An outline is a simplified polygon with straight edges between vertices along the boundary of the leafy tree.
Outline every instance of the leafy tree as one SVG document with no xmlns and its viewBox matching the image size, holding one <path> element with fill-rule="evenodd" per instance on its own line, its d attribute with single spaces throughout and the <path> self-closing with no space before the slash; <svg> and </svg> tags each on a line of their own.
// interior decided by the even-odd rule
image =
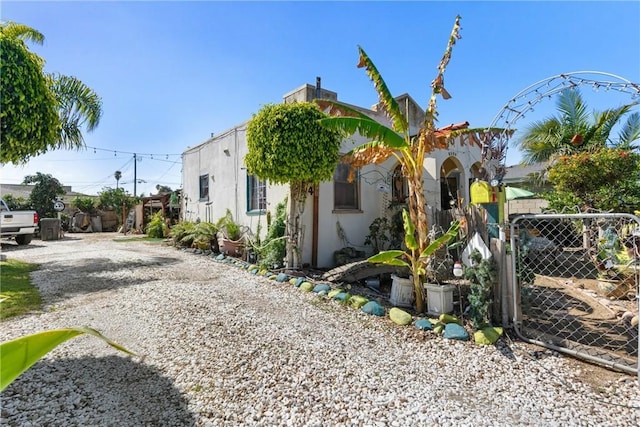
<svg viewBox="0 0 640 427">
<path fill-rule="evenodd" d="M 424 308 L 423 286 L 424 268 L 419 267 L 426 262 L 426 257 L 422 257 L 429 245 L 426 203 L 423 186 L 424 164 L 424 157 L 434 150 L 447 148 L 451 137 L 459 133 L 435 129 L 435 125 L 437 117 L 436 96 L 440 94 L 447 100 L 450 96 L 444 88 L 444 73 L 449 62 L 453 46 L 459 38 L 460 16 L 457 16 L 443 56 L 439 64 L 437 76 L 431 83 L 432 92 L 422 125 L 416 132 L 410 128 L 408 118 L 391 94 L 380 73 L 363 49 L 359 46 L 359 68 L 364 67 L 378 94 L 379 99 L 391 121 L 391 127 L 387 127 L 348 105 L 336 101 L 322 100 L 317 101 L 323 110 L 328 109 L 331 117 L 320 121 L 323 126 L 347 134 L 358 133 L 371 141 L 354 149 L 346 159 L 354 169 L 372 163 L 381 163 L 394 156 L 402 166 L 402 173 L 407 179 L 409 192 L 408 201 L 408 217 L 404 225 L 413 233 L 417 233 L 416 246 L 409 252 L 409 264 L 422 274 L 413 274 L 414 288 L 417 312 L 422 312 Z M 401 256 L 404 252 L 396 250 L 395 255 Z M 381 260 L 387 261 L 386 256 L 381 256 Z M 473 128 L 465 132 L 475 132 Z"/>
<path fill-rule="evenodd" d="M 57 213 L 54 209 L 54 204 L 58 196 L 65 194 L 62 184 L 50 174 L 45 174 L 38 172 L 34 175 L 29 175 L 24 178 L 23 184 L 35 184 L 31 192 L 29 199 L 31 204 L 38 214 L 40 218 L 53 218 L 57 217 Z"/>
<path fill-rule="evenodd" d="M 119 218 L 121 218 L 123 211 L 123 205 L 127 212 L 140 201 L 136 198 L 135 198 L 122 188 L 115 189 L 108 187 L 104 187 L 102 191 L 99 194 L 99 202 L 98 207 L 101 209 L 112 209 L 115 211 Z"/>
<path fill-rule="evenodd" d="M 50 89 L 48 80 L 43 72 L 44 60 L 27 49 L 25 41 L 42 43 L 44 36 L 35 30 L 21 24 L 9 23 L 1 23 L 0 28 L 0 83 L 2 90 L 0 105 L 0 143 L 3 147 L 0 151 L 0 163 L 25 163 L 31 156 L 42 153 L 57 142 L 58 137 L 59 119 L 57 112 L 55 96 Z"/>
<path fill-rule="evenodd" d="M 95 213 L 95 203 L 93 198 L 89 197 L 85 197 L 77 196 L 72 202 L 73 206 L 74 206 L 82 212 L 84 213 L 91 214 Z"/>
<path fill-rule="evenodd" d="M 560 156 L 549 170 L 548 179 L 554 186 L 554 193 L 544 197 L 550 202 L 550 208 L 560 211 L 566 209 L 575 210 L 577 206 L 581 211 L 591 209 L 632 213 L 640 208 L 640 184 L 637 179 L 640 174 L 640 155 L 632 151 L 618 148 L 609 148 L 605 147 L 592 151 L 587 151 L 567 156 Z"/>
<path fill-rule="evenodd" d="M 120 188 L 119 187 L 119 180 L 120 180 L 122 176 L 122 172 L 118 170 L 114 172 L 114 177 L 116 180 L 116 189 Z"/>
<path fill-rule="evenodd" d="M 47 74 L 43 72 L 44 59 L 29 51 L 26 41 L 42 44 L 45 36 L 26 25 L 3 21 L 0 25 L 0 79 L 2 90 L 2 96 L 0 102 L 0 142 L 2 146 L 0 153 L 0 164 L 10 163 L 19 164 L 27 162 L 29 158 L 58 148 L 77 149 L 85 147 L 81 129 L 85 125 L 87 131 L 92 131 L 98 125 L 102 112 L 101 100 L 97 94 L 77 78 L 56 74 Z"/>
<path fill-rule="evenodd" d="M 297 269 L 302 255 L 303 235 L 300 231 L 300 217 L 303 212 L 309 187 L 332 178 L 338 161 L 341 141 L 340 133 L 321 126 L 319 120 L 326 117 L 315 104 L 304 102 L 274 105 L 270 104 L 263 107 L 250 121 L 247 128 L 247 138 L 248 152 L 244 160 L 248 172 L 276 184 L 289 184 L 290 189 L 287 228 L 287 266 Z"/>
<path fill-rule="evenodd" d="M 163 185 L 157 184 L 155 188 L 156 188 L 157 192 L 158 195 L 163 194 L 172 193 L 173 191 L 170 187 Z"/>
<path fill-rule="evenodd" d="M 616 138 L 612 138 L 611 132 L 616 125 L 621 124 L 622 119 L 630 113 L 637 103 L 628 104 L 617 108 L 589 114 L 585 103 L 578 89 L 572 88 L 564 91 L 558 96 L 556 106 L 558 111 L 557 115 L 535 122 L 527 128 L 524 135 L 515 145 L 523 152 L 523 163 L 530 164 L 552 160 L 559 156 L 576 154 L 581 152 L 595 150 L 608 146 L 630 149 L 636 148 L 633 143 L 640 138 L 640 116 L 637 112 L 629 115 L 618 133 Z"/>
<path fill-rule="evenodd" d="M 2 198 L 5 202 L 10 210 L 31 210 L 32 208 L 30 201 L 22 197 L 15 197 L 11 194 L 2 194 Z"/>
</svg>

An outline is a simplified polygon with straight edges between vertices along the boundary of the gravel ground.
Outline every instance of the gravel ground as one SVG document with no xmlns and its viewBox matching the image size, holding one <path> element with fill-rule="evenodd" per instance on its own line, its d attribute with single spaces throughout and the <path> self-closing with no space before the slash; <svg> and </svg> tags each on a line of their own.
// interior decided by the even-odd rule
<svg viewBox="0 0 640 427">
<path fill-rule="evenodd" d="M 537 351 L 538 359 L 530 358 L 524 346 L 510 342 L 491 347 L 442 339 L 429 332 L 394 325 L 387 318 L 375 318 L 348 307 L 212 260 L 159 244 L 114 241 L 115 234 L 68 234 L 62 241 L 34 242 L 25 248 L 3 243 L 2 250 L 8 257 L 42 264 L 31 276 L 46 301 L 42 311 L 0 323 L 1 341 L 41 330 L 83 325 L 93 327 L 144 358 L 128 357 L 92 337 L 79 337 L 57 348 L 0 394 L 2 408 L 0 424 L 15 426 L 99 426 L 330 425 L 393 426 L 421 425 L 490 426 L 539 425 L 640 426 L 640 391 L 635 378 L 619 374 L 597 387 L 583 380 L 582 364 L 548 351 Z"/>
</svg>

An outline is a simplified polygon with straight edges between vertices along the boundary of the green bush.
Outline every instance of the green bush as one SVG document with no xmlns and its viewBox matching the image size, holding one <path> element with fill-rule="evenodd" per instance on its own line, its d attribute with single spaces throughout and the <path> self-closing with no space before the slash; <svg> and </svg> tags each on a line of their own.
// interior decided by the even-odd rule
<svg viewBox="0 0 640 427">
<path fill-rule="evenodd" d="M 276 265 L 281 265 L 286 253 L 286 240 L 285 236 L 286 228 L 286 198 L 285 201 L 281 202 L 276 205 L 276 209 L 275 220 L 271 221 L 270 218 L 267 222 L 267 232 L 262 244 L 259 248 L 255 248 L 258 258 L 258 262 L 261 268 L 271 269 Z"/>
<path fill-rule="evenodd" d="M 166 223 L 165 219 L 160 210 L 155 214 L 154 214 L 151 220 L 146 227 L 146 233 L 148 237 L 157 238 L 162 238 L 167 236 L 168 232 L 168 227 Z"/>
<path fill-rule="evenodd" d="M 77 196 L 78 197 L 74 198 L 72 204 L 83 213 L 91 214 L 95 213 L 95 204 L 93 198 Z"/>
</svg>

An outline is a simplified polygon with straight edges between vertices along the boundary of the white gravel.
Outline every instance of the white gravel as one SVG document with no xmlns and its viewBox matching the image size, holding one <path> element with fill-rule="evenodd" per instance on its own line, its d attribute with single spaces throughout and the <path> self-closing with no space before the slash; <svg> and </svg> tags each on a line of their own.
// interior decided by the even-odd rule
<svg viewBox="0 0 640 427">
<path fill-rule="evenodd" d="M 476 346 L 468 342 L 449 341 L 411 327 L 401 327 L 340 304 L 214 261 L 208 257 L 187 253 L 160 244 L 114 242 L 115 234 L 68 234 L 63 241 L 34 241 L 27 248 L 3 244 L 3 253 L 10 258 L 41 263 L 41 268 L 31 275 L 46 301 L 43 311 L 0 322 L 1 341 L 41 330 L 72 326 L 91 326 L 145 358 L 130 358 L 92 337 L 78 337 L 53 351 L 0 394 L 2 409 L 0 424 L 15 426 L 117 426 L 312 425 L 404 426 L 413 425 L 498 426 L 531 425 L 640 426 L 640 392 L 635 378 L 625 376 L 597 390 L 579 380 L 577 366 L 566 358 L 546 352 L 537 361 L 527 356 L 520 346 Z"/>
</svg>

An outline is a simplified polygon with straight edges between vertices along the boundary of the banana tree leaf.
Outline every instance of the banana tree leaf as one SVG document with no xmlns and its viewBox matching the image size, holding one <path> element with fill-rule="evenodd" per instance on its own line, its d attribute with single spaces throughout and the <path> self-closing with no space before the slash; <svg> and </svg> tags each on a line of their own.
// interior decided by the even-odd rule
<svg viewBox="0 0 640 427">
<path fill-rule="evenodd" d="M 372 81 L 379 96 L 379 99 L 383 104 L 387 112 L 392 121 L 394 130 L 404 134 L 406 133 L 409 127 L 407 118 L 402 112 L 399 106 L 394 98 L 391 94 L 384 80 L 372 61 L 363 49 L 358 45 L 359 55 L 358 69 L 364 67 L 368 75 Z"/>
<path fill-rule="evenodd" d="M 342 103 L 338 101 L 323 99 L 315 99 L 314 101 L 324 112 L 333 117 L 348 116 L 355 117 L 359 117 L 363 119 L 372 120 L 370 117 L 358 110 L 352 107 L 347 104 Z"/>
<path fill-rule="evenodd" d="M 101 339 L 111 346 L 130 355 L 137 356 L 136 354 L 107 338 L 97 331 L 93 329 L 85 327 L 79 327 L 75 328 L 68 328 L 41 332 L 21 337 L 14 340 L 4 342 L 0 344 L 0 391 L 4 390 L 13 381 L 50 351 L 62 343 L 77 336 L 84 334 L 88 334 Z"/>
<path fill-rule="evenodd" d="M 451 240 L 456 237 L 460 228 L 460 221 L 455 221 L 444 235 L 434 241 L 432 241 L 428 247 L 420 254 L 420 258 L 425 258 L 431 255 L 436 251 L 442 246 L 446 244 Z"/>
<path fill-rule="evenodd" d="M 389 147 L 398 149 L 408 147 L 407 143 L 404 138 L 393 130 L 381 124 L 370 118 L 354 117 L 330 117 L 318 120 L 320 124 L 328 129 L 341 131 L 350 134 L 357 133 L 373 141 L 377 141 Z"/>
<path fill-rule="evenodd" d="M 387 263 L 392 260 L 397 258 L 405 254 L 405 252 L 401 250 L 390 250 L 388 251 L 384 251 L 372 256 L 367 259 L 368 262 L 373 263 Z"/>
</svg>

